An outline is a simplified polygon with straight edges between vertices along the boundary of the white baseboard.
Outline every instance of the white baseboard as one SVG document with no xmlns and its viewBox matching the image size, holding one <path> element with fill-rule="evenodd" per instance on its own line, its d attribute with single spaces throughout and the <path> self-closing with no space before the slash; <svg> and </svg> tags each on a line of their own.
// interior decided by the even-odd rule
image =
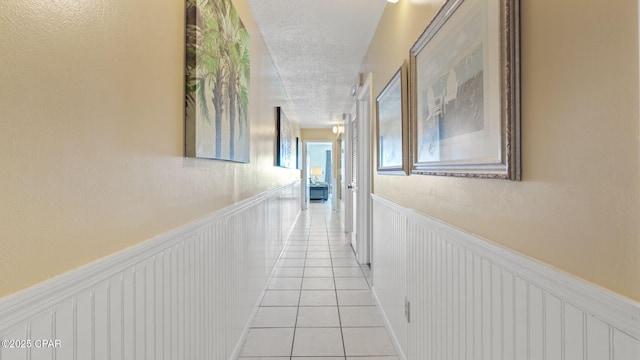
<svg viewBox="0 0 640 360">
<path fill-rule="evenodd" d="M 31 340 L 31 348 L 0 348 L 0 360 L 37 359 L 228 359 L 241 347 L 246 328 L 268 277 L 300 210 L 300 182 L 298 181 L 238 203 L 187 225 L 7 297 L 0 299 L 0 339 Z M 32 342 L 40 339 L 59 339 L 61 347 L 41 348 Z"/>
<path fill-rule="evenodd" d="M 240 355 L 245 341 L 259 309 L 262 300 L 267 290 L 267 286 L 265 286 L 258 297 L 255 304 L 254 308 L 251 313 L 245 325 L 242 333 L 236 345 L 233 350 L 229 359 L 237 359 Z M 287 233 L 284 244 L 277 258 L 276 263 L 281 259 L 284 253 L 286 246 L 289 241 L 291 233 L 294 229 L 294 225 L 297 221 L 301 213 L 299 208 L 297 214 L 295 217 Z M 275 265 L 267 277 L 267 279 L 272 279 L 276 270 Z"/>
<path fill-rule="evenodd" d="M 381 313 L 382 319 L 389 334 L 391 338 L 399 360 L 405 360 L 407 359 L 404 353 L 404 350 L 397 337 L 395 332 L 393 330 L 392 324 L 389 319 L 386 313 L 382 311 Z M 382 309 L 382 304 L 375 291 L 375 287 L 372 287 L 372 293 L 375 303 L 379 309 Z"/>
<path fill-rule="evenodd" d="M 373 263 L 375 295 L 406 359 L 484 359 L 609 360 L 640 360 L 640 304 L 491 242 L 377 196 L 373 195 Z M 411 323 L 404 320 L 404 297 L 410 301 Z"/>
</svg>

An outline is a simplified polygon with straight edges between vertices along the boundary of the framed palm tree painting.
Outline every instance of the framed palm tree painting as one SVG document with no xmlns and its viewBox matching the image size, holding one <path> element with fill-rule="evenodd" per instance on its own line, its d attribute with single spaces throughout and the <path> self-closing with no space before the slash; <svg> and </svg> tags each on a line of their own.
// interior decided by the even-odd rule
<svg viewBox="0 0 640 360">
<path fill-rule="evenodd" d="M 248 117 L 250 70 L 250 40 L 249 35 L 233 5 L 230 0 L 186 0 L 186 34 L 185 109 L 186 126 L 185 135 L 185 148 L 186 156 L 240 162 L 249 162 L 249 121 Z"/>
</svg>

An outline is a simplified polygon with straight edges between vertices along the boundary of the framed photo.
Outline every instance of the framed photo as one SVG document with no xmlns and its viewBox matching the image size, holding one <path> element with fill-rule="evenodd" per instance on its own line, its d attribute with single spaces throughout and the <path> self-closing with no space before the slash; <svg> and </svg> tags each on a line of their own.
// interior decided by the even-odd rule
<svg viewBox="0 0 640 360">
<path fill-rule="evenodd" d="M 411 173 L 417 174 L 475 177 L 520 180 L 519 47 L 519 37 L 518 0 L 448 0 L 411 49 L 410 54 L 411 94 L 411 152 L 412 160 Z"/>
<path fill-rule="evenodd" d="M 297 169 L 301 169 L 301 156 L 300 152 L 301 148 L 301 142 L 299 137 L 296 137 L 296 146 L 295 150 L 296 154 L 296 164 L 295 168 Z"/>
<path fill-rule="evenodd" d="M 276 114 L 277 119 L 276 124 L 277 140 L 276 149 L 276 165 L 282 167 L 296 169 L 296 140 L 292 126 L 281 107 L 276 107 Z"/>
<path fill-rule="evenodd" d="M 247 31 L 230 0 L 186 0 L 186 21 L 185 118 L 185 154 L 189 157 L 223 160 L 248 163 L 250 159 L 249 145 L 250 139 L 249 120 L 248 116 L 250 75 L 250 39 Z M 235 51 L 224 51 L 231 48 Z"/>
<path fill-rule="evenodd" d="M 377 170 L 379 174 L 387 174 L 408 175 L 409 165 L 408 156 L 409 152 L 408 145 L 408 69 L 406 61 L 388 83 L 378 96 L 376 100 L 376 125 L 377 133 L 378 165 Z"/>
</svg>

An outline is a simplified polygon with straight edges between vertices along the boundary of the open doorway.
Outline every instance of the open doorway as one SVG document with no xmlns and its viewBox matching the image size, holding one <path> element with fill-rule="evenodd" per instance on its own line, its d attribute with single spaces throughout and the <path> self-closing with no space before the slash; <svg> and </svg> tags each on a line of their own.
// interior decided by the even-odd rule
<svg viewBox="0 0 640 360">
<path fill-rule="evenodd" d="M 310 201 L 315 202 L 325 202 L 330 204 L 334 195 L 334 191 L 332 185 L 334 181 L 335 175 L 333 160 L 333 142 L 316 142 L 306 141 L 306 155 L 307 161 L 306 168 L 308 189 L 307 193 Z"/>
</svg>

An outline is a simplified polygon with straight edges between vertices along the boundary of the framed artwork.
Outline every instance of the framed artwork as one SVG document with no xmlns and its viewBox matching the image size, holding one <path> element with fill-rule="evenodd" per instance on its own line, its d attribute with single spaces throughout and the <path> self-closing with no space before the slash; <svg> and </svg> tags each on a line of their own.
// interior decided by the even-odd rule
<svg viewBox="0 0 640 360">
<path fill-rule="evenodd" d="M 297 169 L 301 169 L 301 160 L 300 156 L 301 156 L 300 152 L 301 148 L 301 142 L 299 137 L 296 137 L 296 146 L 295 150 L 296 154 L 296 164 L 295 168 Z"/>
<path fill-rule="evenodd" d="M 276 110 L 277 119 L 276 124 L 277 135 L 276 154 L 276 165 L 282 167 L 296 169 L 296 140 L 292 126 L 281 107 L 277 107 Z"/>
<path fill-rule="evenodd" d="M 475 177 L 520 180 L 519 51 L 519 35 L 518 0 L 448 0 L 411 49 L 410 54 L 411 94 L 411 173 L 416 174 Z"/>
<path fill-rule="evenodd" d="M 186 0 L 186 28 L 185 115 L 186 120 L 185 139 L 185 156 L 241 162 L 249 162 L 249 146 L 250 134 L 248 114 L 250 75 L 250 37 L 230 0 Z"/>
<path fill-rule="evenodd" d="M 377 170 L 379 174 L 388 174 L 407 175 L 409 167 L 408 154 L 408 88 L 408 68 L 405 62 L 395 74 L 378 96 L 376 100 L 376 121 L 378 156 L 378 165 Z"/>
</svg>

